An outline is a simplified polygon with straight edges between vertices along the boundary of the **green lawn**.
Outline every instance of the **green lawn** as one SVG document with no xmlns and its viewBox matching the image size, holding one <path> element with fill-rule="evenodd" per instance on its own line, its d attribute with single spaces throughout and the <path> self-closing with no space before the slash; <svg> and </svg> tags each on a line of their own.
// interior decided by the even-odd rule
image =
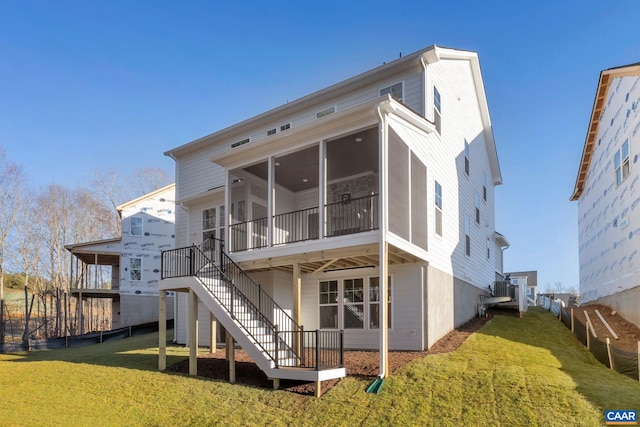
<svg viewBox="0 0 640 427">
<path fill-rule="evenodd" d="M 294 394 L 166 373 L 157 372 L 157 333 L 82 348 L 0 356 L 0 425 L 336 425 L 363 425 L 542 426 L 602 426 L 604 409 L 640 409 L 640 384 L 600 365 L 550 313 L 534 309 L 523 318 L 497 316 L 453 353 L 428 356 L 413 362 L 385 381 L 380 394 L 372 396 L 364 391 L 371 381 L 348 377 L 319 399 Z M 187 349 L 171 346 L 168 350 L 168 365 L 187 358 Z"/>
</svg>

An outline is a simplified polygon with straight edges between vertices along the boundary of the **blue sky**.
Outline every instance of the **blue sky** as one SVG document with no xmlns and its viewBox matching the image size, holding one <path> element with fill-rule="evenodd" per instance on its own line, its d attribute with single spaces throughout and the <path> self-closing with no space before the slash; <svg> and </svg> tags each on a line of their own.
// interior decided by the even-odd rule
<svg viewBox="0 0 640 427">
<path fill-rule="evenodd" d="M 496 226 L 513 244 L 505 253 L 505 270 L 539 270 L 539 286 L 561 281 L 565 287 L 578 286 L 577 204 L 570 201 L 600 70 L 640 61 L 637 27 L 640 20 L 640 5 L 634 0 L 607 2 L 408 1 L 395 3 L 376 1 L 215 2 L 205 1 L 26 1 L 3 0 L 0 4 L 0 142 L 12 160 L 24 166 L 34 187 L 54 182 L 70 186 L 83 185 L 97 168 L 117 167 L 125 175 L 140 167 L 162 167 L 173 175 L 173 163 L 162 152 L 292 100 L 432 44 L 478 51 L 505 185 L 496 189 Z"/>
</svg>

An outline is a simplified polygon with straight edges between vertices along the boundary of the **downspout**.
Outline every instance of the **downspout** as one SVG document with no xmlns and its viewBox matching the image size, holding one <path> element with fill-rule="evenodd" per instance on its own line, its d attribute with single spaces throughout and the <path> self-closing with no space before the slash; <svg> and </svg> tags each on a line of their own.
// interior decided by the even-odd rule
<svg viewBox="0 0 640 427">
<path fill-rule="evenodd" d="M 379 103 L 376 107 L 376 112 L 379 118 L 381 126 L 379 167 L 380 173 L 379 208 L 381 223 L 379 228 L 380 232 L 379 247 L 379 272 L 380 294 L 380 366 L 379 379 L 383 379 L 387 376 L 388 354 L 388 337 L 387 295 L 386 278 L 388 277 L 386 265 L 387 260 L 386 255 L 386 232 L 388 219 L 386 213 L 387 183 L 386 169 L 388 138 L 386 115 L 383 113 Z"/>
<path fill-rule="evenodd" d="M 424 116 L 428 121 L 427 114 L 427 104 L 426 100 L 427 88 L 427 65 L 425 62 L 423 55 L 421 54 L 419 58 L 424 71 L 423 74 L 423 90 L 424 92 L 422 97 L 423 107 L 423 112 Z"/>
<path fill-rule="evenodd" d="M 190 234 L 190 221 L 189 208 L 184 205 L 181 201 L 179 205 L 186 213 L 187 222 L 186 225 L 186 235 L 185 244 L 188 245 Z M 174 322 L 174 329 L 175 327 L 175 322 L 178 317 L 178 312 L 179 308 L 178 301 L 178 293 L 174 292 L 173 304 Z M 166 155 L 175 161 L 175 173 L 176 191 L 177 189 L 177 175 L 178 163 L 176 157 L 171 153 L 167 153 Z M 174 333 L 172 342 L 175 343 L 177 342 L 177 334 Z"/>
</svg>

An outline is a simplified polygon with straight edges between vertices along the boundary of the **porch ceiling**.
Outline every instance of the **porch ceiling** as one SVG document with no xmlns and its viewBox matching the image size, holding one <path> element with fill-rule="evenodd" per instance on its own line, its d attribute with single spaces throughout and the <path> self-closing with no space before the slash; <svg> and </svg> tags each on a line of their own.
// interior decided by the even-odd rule
<svg viewBox="0 0 640 427">
<path fill-rule="evenodd" d="M 95 264 L 100 265 L 118 266 L 120 261 L 120 253 L 108 253 L 86 252 L 72 252 L 74 256 L 81 260 L 83 263 L 91 265 Z"/>
<path fill-rule="evenodd" d="M 315 274 L 329 271 L 344 270 L 369 267 L 377 267 L 379 263 L 379 244 L 367 244 L 353 247 L 302 253 L 298 254 L 243 262 L 239 263 L 241 268 L 250 272 L 265 271 L 274 269 L 291 272 L 294 264 L 298 263 L 302 274 Z M 388 257 L 390 265 L 415 263 L 422 260 L 418 257 L 389 244 Z"/>
<path fill-rule="evenodd" d="M 72 288 L 70 291 L 71 295 L 79 299 L 81 293 L 83 299 L 90 298 L 105 298 L 114 300 L 118 301 L 120 298 L 119 289 L 92 289 L 82 288 L 84 289 L 76 288 Z"/>
</svg>

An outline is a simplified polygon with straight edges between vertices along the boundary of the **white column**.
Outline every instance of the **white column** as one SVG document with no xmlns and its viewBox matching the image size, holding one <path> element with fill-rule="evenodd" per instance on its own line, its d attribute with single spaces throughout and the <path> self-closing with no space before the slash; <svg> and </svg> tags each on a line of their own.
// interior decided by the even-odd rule
<svg viewBox="0 0 640 427">
<path fill-rule="evenodd" d="M 159 294 L 159 339 L 159 353 L 158 368 L 161 372 L 166 369 L 166 343 L 167 339 L 166 318 L 166 291 L 160 289 Z"/>
<path fill-rule="evenodd" d="M 191 288 L 189 291 L 189 304 L 188 302 L 189 310 L 189 375 L 197 375 L 197 361 L 198 339 L 198 298 Z"/>
<path fill-rule="evenodd" d="M 379 149 L 379 174 L 380 180 L 379 184 L 380 188 L 378 210 L 379 208 L 379 272 L 380 294 L 380 333 L 379 342 L 380 364 L 380 377 L 385 378 L 388 374 L 388 261 L 388 245 L 386 240 L 388 227 L 388 144 L 387 117 L 385 113 L 381 114 Z"/>
<path fill-rule="evenodd" d="M 319 178 L 318 182 L 319 187 L 318 210 L 318 221 L 319 233 L 318 235 L 319 239 L 323 239 L 325 235 L 325 225 L 326 221 L 325 217 L 326 189 L 327 184 L 326 179 L 326 170 L 327 166 L 326 153 L 326 141 L 322 140 L 319 145 Z"/>
<path fill-rule="evenodd" d="M 267 244 L 269 248 L 273 246 L 273 230 L 274 225 L 273 220 L 273 215 L 275 211 L 275 172 L 276 170 L 274 166 L 275 161 L 273 157 L 268 157 L 268 185 L 269 189 L 267 202 L 268 206 L 267 218 L 268 222 L 267 227 Z"/>
</svg>

